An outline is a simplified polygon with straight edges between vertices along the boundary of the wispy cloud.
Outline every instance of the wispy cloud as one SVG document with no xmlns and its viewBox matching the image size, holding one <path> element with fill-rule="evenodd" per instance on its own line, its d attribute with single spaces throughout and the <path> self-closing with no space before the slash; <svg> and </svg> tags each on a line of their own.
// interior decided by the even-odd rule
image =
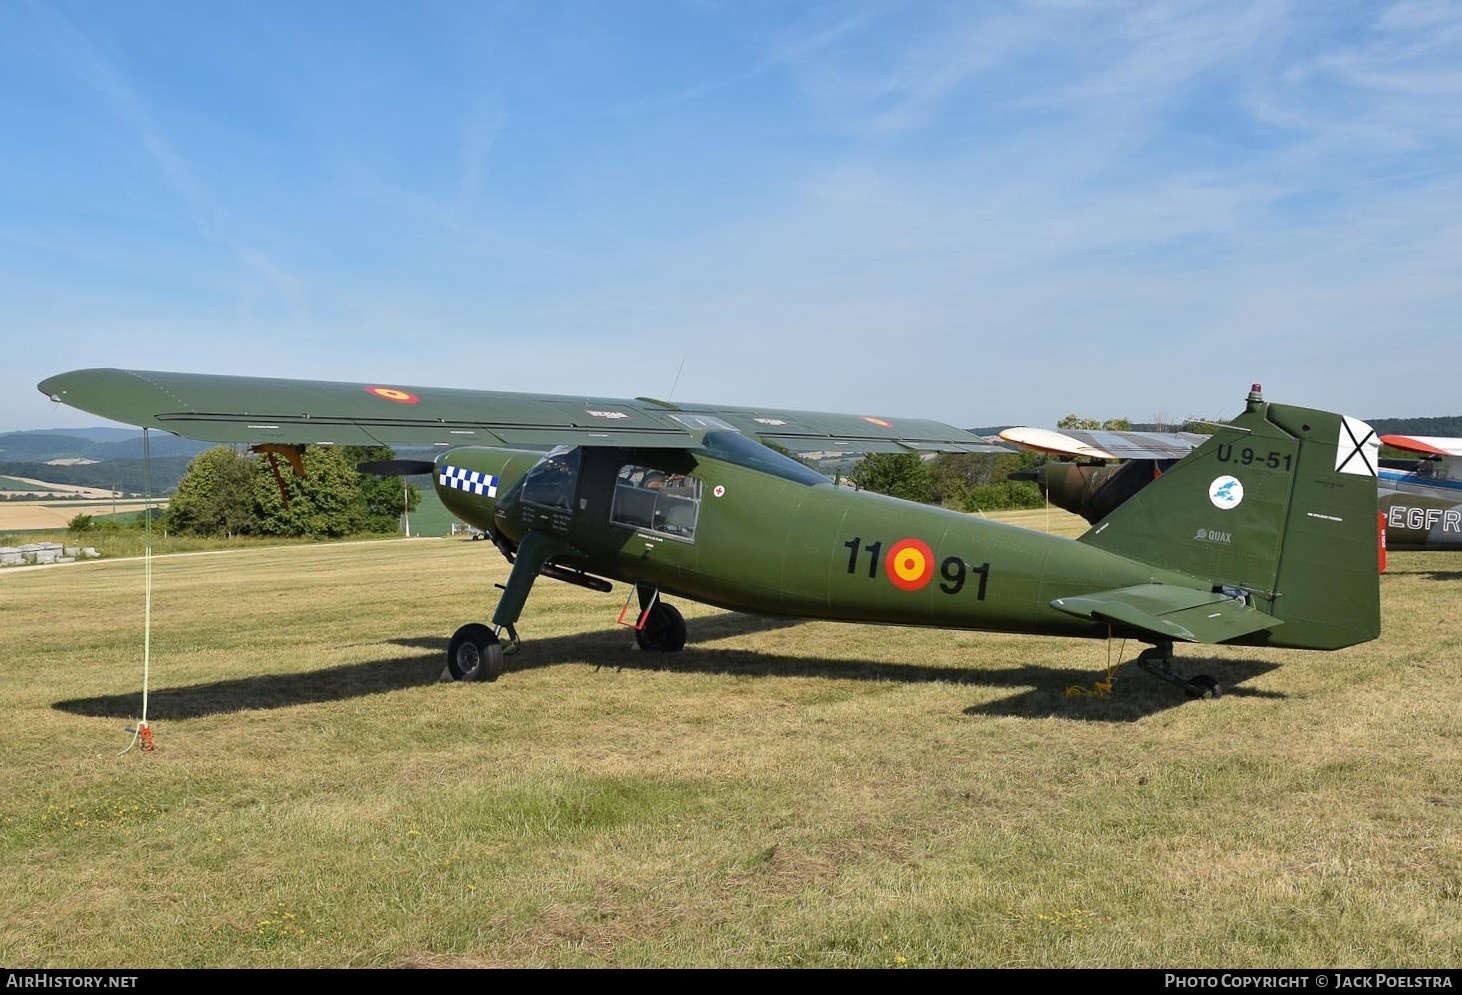
<svg viewBox="0 0 1462 995">
<path fill-rule="evenodd" d="M 53 204 L 6 202 L 4 189 L 35 189 L 54 162 L 107 163 L 107 128 L 40 131 L 0 165 L 0 216 L 0 253 L 0 322 L 27 331 L 13 368 L 31 383 L 77 362 L 43 345 L 69 335 L 93 361 L 249 372 L 607 395 L 665 392 L 678 373 L 678 398 L 927 416 L 968 425 L 1052 421 L 1069 412 L 1132 417 L 1230 414 L 1254 380 L 1277 399 L 1333 406 L 1361 416 L 1454 414 L 1455 390 L 1446 363 L 1414 363 L 1404 381 L 1379 373 L 1388 355 L 1449 356 L 1462 303 L 1462 70 L 1462 7 L 1452 2 L 1322 5 L 1273 0 L 952 3 L 907 2 L 476 5 L 410 11 L 367 4 L 349 19 L 280 3 L 238 8 L 247 43 L 226 45 L 203 21 L 149 11 L 66 13 L 65 2 L 0 14 L 0 44 L 39 99 L 66 100 L 60 80 L 78 78 L 158 178 L 188 224 L 151 231 L 94 220 L 106 213 L 79 173 Z M 38 415 L 0 397 L 0 425 Z M 222 245 L 233 271 L 203 264 Z"/>
<path fill-rule="evenodd" d="M 82 31 L 55 8 L 28 1 L 27 8 L 46 27 L 59 52 L 96 93 L 120 122 L 126 125 L 182 202 L 200 233 L 210 241 L 231 251 L 240 264 L 266 281 L 282 297 L 292 302 L 301 313 L 307 310 L 306 282 L 286 271 L 265 252 L 236 235 L 228 217 L 205 188 L 192 166 L 160 126 L 142 95 L 113 61 L 107 59 Z"/>
</svg>

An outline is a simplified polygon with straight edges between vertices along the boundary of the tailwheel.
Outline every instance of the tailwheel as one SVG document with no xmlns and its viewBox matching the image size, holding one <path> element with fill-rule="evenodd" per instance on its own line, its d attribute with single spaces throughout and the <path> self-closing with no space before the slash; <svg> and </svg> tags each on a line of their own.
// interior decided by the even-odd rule
<svg viewBox="0 0 1462 995">
<path fill-rule="evenodd" d="M 1191 698 L 1200 699 L 1215 699 L 1221 697 L 1222 689 L 1215 679 L 1208 675 L 1198 675 L 1192 678 L 1184 677 L 1171 670 L 1172 652 L 1172 643 L 1161 643 L 1148 648 L 1140 653 L 1136 662 L 1143 670 L 1180 688 Z"/>
<path fill-rule="evenodd" d="M 1223 688 L 1211 675 L 1196 675 L 1188 681 L 1188 692 L 1191 697 L 1202 699 L 1216 699 L 1222 696 Z"/>
<path fill-rule="evenodd" d="M 677 652 L 683 649 L 687 636 L 687 628 L 682 614 L 674 606 L 657 600 L 650 608 L 644 623 L 636 632 L 636 640 L 641 650 L 659 652 Z"/>
<path fill-rule="evenodd" d="M 447 672 L 444 676 L 456 681 L 496 681 L 502 674 L 504 667 L 504 649 L 498 638 L 488 626 L 480 623 L 470 623 L 459 628 L 450 641 L 447 656 Z"/>
</svg>

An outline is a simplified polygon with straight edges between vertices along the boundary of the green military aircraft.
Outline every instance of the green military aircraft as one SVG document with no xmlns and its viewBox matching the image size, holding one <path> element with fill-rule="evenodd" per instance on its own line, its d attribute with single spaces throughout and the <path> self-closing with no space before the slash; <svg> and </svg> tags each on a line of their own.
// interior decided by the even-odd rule
<svg viewBox="0 0 1462 995">
<path fill-rule="evenodd" d="M 608 592 L 614 580 L 630 585 L 636 639 L 646 651 L 675 652 L 686 645 L 686 622 L 666 597 L 681 597 L 724 609 L 786 617 L 1142 641 L 1138 665 L 1196 697 L 1217 697 L 1222 687 L 1208 674 L 1185 678 L 1171 668 L 1174 642 L 1333 650 L 1373 639 L 1380 634 L 1373 433 L 1355 443 L 1358 423 L 1338 414 L 1268 402 L 1255 384 L 1243 414 L 1076 540 L 844 487 L 777 451 L 978 452 L 991 448 L 979 437 L 941 423 L 882 417 L 469 390 L 102 369 L 62 373 L 38 384 L 47 397 L 109 419 L 204 441 L 252 444 L 256 451 L 289 456 L 307 443 L 432 446 L 441 451 L 432 461 L 392 461 L 369 469 L 392 474 L 430 472 L 443 503 L 462 520 L 484 530 L 512 566 L 488 623 L 467 622 L 450 638 L 445 673 L 458 680 L 496 680 L 519 643 L 516 627 L 536 579 L 546 577 Z"/>
<path fill-rule="evenodd" d="M 1016 475 L 1037 482 L 1052 503 L 1096 523 L 1208 437 L 1202 434 L 1109 430 L 1046 429 L 1020 426 L 1003 430 L 998 437 L 1023 448 L 1077 460 L 1049 462 Z M 1399 551 L 1462 551 L 1462 438 L 1379 435 L 1380 444 L 1417 455 L 1413 457 L 1382 456 L 1377 462 L 1378 510 L 1384 529 L 1384 548 Z"/>
</svg>

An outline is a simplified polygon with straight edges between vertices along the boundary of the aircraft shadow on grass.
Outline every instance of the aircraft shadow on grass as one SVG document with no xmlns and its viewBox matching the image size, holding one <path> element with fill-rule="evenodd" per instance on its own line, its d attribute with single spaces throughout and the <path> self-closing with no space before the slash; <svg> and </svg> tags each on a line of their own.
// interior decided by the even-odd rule
<svg viewBox="0 0 1462 995">
<path fill-rule="evenodd" d="M 1189 700 L 1180 692 L 1154 680 L 1129 661 L 1116 669 L 1118 691 L 1099 697 L 1067 694 L 1068 687 L 1090 687 L 1107 676 L 1103 671 L 1032 665 L 1012 667 L 933 667 L 868 660 L 833 660 L 788 656 L 753 650 L 715 648 L 716 640 L 800 625 L 802 620 L 728 613 L 696 619 L 693 652 L 675 656 L 637 651 L 626 631 L 606 630 L 537 639 L 509 658 L 508 674 L 567 663 L 589 663 L 597 668 L 766 677 L 790 677 L 1025 688 L 1023 692 L 993 703 L 965 708 L 965 714 L 1024 717 L 1062 717 L 1092 721 L 1128 722 L 1175 707 Z M 248 710 L 278 708 L 341 700 L 428 685 L 441 681 L 446 638 L 421 637 L 390 640 L 393 644 L 430 651 L 419 657 L 367 661 L 299 673 L 257 676 L 149 691 L 149 722 L 179 720 Z M 141 691 L 59 701 L 52 707 L 72 714 L 129 721 L 141 714 Z M 1256 661 L 1209 661 L 1202 658 L 1182 661 L 1187 669 L 1213 664 L 1212 669 L 1223 676 L 1224 693 L 1239 696 L 1279 696 L 1234 686 L 1276 667 Z"/>
</svg>

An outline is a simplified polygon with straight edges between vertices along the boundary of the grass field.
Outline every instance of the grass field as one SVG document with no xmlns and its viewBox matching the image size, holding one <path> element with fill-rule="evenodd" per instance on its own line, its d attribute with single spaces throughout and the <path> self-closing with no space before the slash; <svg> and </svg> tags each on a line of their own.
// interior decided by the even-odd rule
<svg viewBox="0 0 1462 995">
<path fill-rule="evenodd" d="M 428 537 L 437 536 L 447 536 L 451 534 L 451 526 L 457 519 L 445 507 L 427 478 L 412 478 L 419 485 L 420 503 L 416 511 L 410 513 L 410 527 L 413 535 Z"/>
<path fill-rule="evenodd" d="M 460 623 L 486 618 L 508 567 L 490 544 L 431 537 L 155 557 L 150 638 L 144 630 L 144 561 L 124 558 L 0 573 L 0 618 L 9 651 L 0 667 L 0 707 L 9 722 L 0 785 L 0 962 L 12 968 L 319 967 L 1334 967 L 1456 967 L 1462 960 L 1462 553 L 1393 554 L 1383 582 L 1383 638 L 1334 653 L 1183 646 L 1177 666 L 1217 674 L 1228 690 L 1220 700 L 1196 701 L 1135 668 L 1130 643 L 1104 695 L 1110 647 L 1103 642 L 812 623 L 741 616 L 682 602 L 692 639 L 681 655 L 643 655 L 614 620 L 625 599 L 540 579 L 519 627 L 526 642 L 497 683 L 440 683 L 446 640 Z M 141 752 L 128 731 L 143 712 L 144 662 L 154 751 Z"/>
</svg>

